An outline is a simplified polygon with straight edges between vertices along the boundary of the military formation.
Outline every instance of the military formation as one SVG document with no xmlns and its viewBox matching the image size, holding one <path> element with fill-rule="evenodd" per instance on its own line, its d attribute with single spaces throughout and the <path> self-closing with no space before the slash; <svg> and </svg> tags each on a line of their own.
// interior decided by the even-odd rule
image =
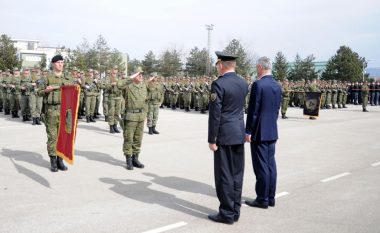
<svg viewBox="0 0 380 233">
<path fill-rule="evenodd" d="M 146 75 L 139 66 L 130 77 L 116 66 L 102 74 L 98 71 L 90 69 L 83 72 L 75 67 L 71 70 L 64 72 L 62 58 L 58 56 L 52 64 L 62 72 L 42 70 L 39 67 L 19 69 L 0 71 L 0 112 L 15 118 L 21 118 L 24 122 L 31 121 L 33 125 L 41 125 L 41 121 L 45 123 L 48 140 L 47 149 L 51 162 L 51 169 L 54 173 L 59 170 L 68 170 L 61 159 L 56 154 L 55 149 L 59 120 L 60 96 L 59 87 L 63 85 L 79 85 L 81 89 L 79 101 L 78 118 L 88 123 L 94 123 L 100 116 L 99 107 L 103 108 L 104 121 L 108 122 L 110 134 L 123 132 L 124 141 L 123 146 L 123 152 L 126 158 L 127 169 L 132 171 L 133 167 L 141 168 L 145 167 L 139 160 L 145 120 L 148 128 L 148 135 L 159 134 L 157 127 L 160 108 L 169 108 L 173 110 L 182 109 L 186 112 L 198 112 L 202 114 L 207 113 L 211 94 L 211 84 L 218 77 L 161 77 L 155 72 Z M 380 82 L 357 82 L 353 83 L 347 82 L 314 80 L 310 81 L 291 81 L 285 80 L 281 82 L 282 90 L 281 114 L 283 119 L 287 119 L 286 113 L 288 107 L 296 107 L 303 108 L 305 101 L 305 92 L 321 92 L 320 109 L 327 109 L 346 108 L 347 104 L 361 105 L 366 113 L 368 102 L 371 106 L 380 105 Z M 249 98 L 249 94 L 245 97 L 244 109 L 247 114 Z M 242 78 L 247 82 L 249 91 L 253 83 L 250 77 Z"/>
<path fill-rule="evenodd" d="M 304 108 L 305 98 L 305 92 L 321 92 L 320 109 L 332 109 L 347 108 L 346 104 L 362 105 L 363 112 L 367 112 L 367 106 L 369 102 L 371 106 L 380 105 L 380 82 L 371 82 L 370 85 L 367 81 L 361 82 L 353 82 L 355 83 L 336 81 L 335 80 L 329 81 L 318 80 L 308 81 L 303 80 L 299 81 L 291 81 L 285 80 L 281 82 L 282 90 L 281 115 L 283 119 L 287 119 L 286 112 L 288 107 L 297 107 Z"/>
</svg>

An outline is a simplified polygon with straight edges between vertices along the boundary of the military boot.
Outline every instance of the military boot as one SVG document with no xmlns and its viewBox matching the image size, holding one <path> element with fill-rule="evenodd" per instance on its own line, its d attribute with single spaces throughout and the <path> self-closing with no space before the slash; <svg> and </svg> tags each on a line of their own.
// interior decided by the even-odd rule
<svg viewBox="0 0 380 233">
<path fill-rule="evenodd" d="M 27 121 L 27 116 L 23 115 L 25 116 L 22 116 L 23 119 L 22 120 L 23 122 Z"/>
<path fill-rule="evenodd" d="M 367 108 L 363 108 L 363 112 L 367 112 L 369 111 L 365 109 Z"/>
<path fill-rule="evenodd" d="M 57 168 L 62 171 L 64 171 L 68 170 L 68 169 L 63 162 L 63 159 L 61 157 L 57 157 Z"/>
<path fill-rule="evenodd" d="M 282 119 L 287 119 L 289 118 L 285 115 L 287 114 L 282 114 Z"/>
<path fill-rule="evenodd" d="M 133 170 L 133 164 L 131 156 L 127 156 L 126 159 L 126 169 L 129 170 Z"/>
<path fill-rule="evenodd" d="M 57 172 L 58 171 L 57 162 L 57 156 L 50 156 L 50 160 L 51 168 L 50 170 L 53 172 Z"/>
<path fill-rule="evenodd" d="M 32 125 L 36 125 L 36 118 L 33 117 L 33 120 Z"/>
<path fill-rule="evenodd" d="M 338 104 L 338 108 L 342 108 L 340 104 Z"/>
<path fill-rule="evenodd" d="M 15 111 L 15 118 L 20 118 L 19 114 L 18 116 L 18 111 Z"/>
<path fill-rule="evenodd" d="M 138 155 L 132 155 L 132 163 L 134 167 L 140 168 L 144 168 L 144 164 L 140 163 L 140 161 L 138 159 Z"/>
<path fill-rule="evenodd" d="M 201 113 L 203 114 L 207 114 L 206 113 L 205 109 L 201 109 Z"/>
<path fill-rule="evenodd" d="M 10 115 L 10 111 L 7 109 L 5 109 L 4 114 L 5 115 Z"/>
<path fill-rule="evenodd" d="M 78 114 L 77 119 L 83 119 L 81 115 L 81 114 L 78 113 L 77 116 Z"/>
<path fill-rule="evenodd" d="M 91 116 L 89 117 L 90 121 L 91 122 L 95 123 L 96 122 L 93 116 Z"/>
<path fill-rule="evenodd" d="M 86 116 L 86 122 L 89 123 L 90 123 L 90 117 L 88 116 Z"/>
<path fill-rule="evenodd" d="M 40 118 L 41 117 L 37 117 L 36 119 L 36 123 L 37 125 L 41 125 Z"/>
<path fill-rule="evenodd" d="M 190 111 L 190 108 L 189 107 L 185 107 L 185 111 L 188 112 Z"/>
<path fill-rule="evenodd" d="M 149 127 L 148 126 L 149 130 L 148 134 L 153 135 L 153 131 L 152 127 Z"/>
<path fill-rule="evenodd" d="M 154 128 L 157 126 L 153 126 L 152 129 L 152 133 L 155 134 L 159 134 L 159 132 Z"/>
<path fill-rule="evenodd" d="M 115 132 L 113 125 L 110 125 L 110 133 L 112 134 L 116 133 Z"/>
<path fill-rule="evenodd" d="M 114 124 L 113 126 L 115 134 L 116 133 L 120 133 L 120 132 L 117 127 L 117 124 Z"/>
<path fill-rule="evenodd" d="M 94 114 L 93 118 L 95 119 L 99 119 L 98 114 Z"/>
</svg>

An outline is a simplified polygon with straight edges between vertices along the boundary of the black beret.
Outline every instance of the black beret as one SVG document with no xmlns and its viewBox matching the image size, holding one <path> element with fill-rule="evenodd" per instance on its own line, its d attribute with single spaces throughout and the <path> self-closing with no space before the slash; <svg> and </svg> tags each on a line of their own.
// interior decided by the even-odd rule
<svg viewBox="0 0 380 233">
<path fill-rule="evenodd" d="M 237 59 L 238 57 L 234 55 L 227 53 L 226 52 L 216 51 L 215 54 L 217 55 L 218 61 L 233 61 Z"/>
<path fill-rule="evenodd" d="M 51 62 L 54 63 L 58 61 L 60 61 L 64 60 L 62 56 L 63 55 L 57 54 L 59 55 L 56 55 L 52 58 Z"/>
</svg>

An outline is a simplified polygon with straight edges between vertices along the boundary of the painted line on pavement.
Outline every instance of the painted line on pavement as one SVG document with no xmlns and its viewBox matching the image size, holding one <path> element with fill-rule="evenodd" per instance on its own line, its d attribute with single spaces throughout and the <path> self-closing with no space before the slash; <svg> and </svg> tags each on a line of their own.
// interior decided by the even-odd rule
<svg viewBox="0 0 380 233">
<path fill-rule="evenodd" d="M 380 165 L 380 162 L 377 162 L 370 165 L 373 167 L 375 167 Z"/>
<path fill-rule="evenodd" d="M 346 173 L 342 173 L 328 178 L 321 180 L 321 182 L 327 182 L 338 179 L 345 176 L 350 175 L 350 173 L 348 172 L 344 172 Z"/>
<path fill-rule="evenodd" d="M 289 192 L 283 192 L 276 194 L 275 198 L 279 198 L 290 194 Z"/>
<path fill-rule="evenodd" d="M 187 223 L 182 221 L 174 224 L 173 224 L 158 228 L 143 232 L 144 233 L 158 233 L 170 230 L 181 227 L 187 225 Z"/>
<path fill-rule="evenodd" d="M 289 192 L 283 191 L 285 192 L 277 193 L 275 197 L 276 198 L 281 198 L 282 197 L 291 194 Z M 242 206 L 248 207 L 248 205 L 244 202 L 247 200 L 242 200 Z"/>
</svg>

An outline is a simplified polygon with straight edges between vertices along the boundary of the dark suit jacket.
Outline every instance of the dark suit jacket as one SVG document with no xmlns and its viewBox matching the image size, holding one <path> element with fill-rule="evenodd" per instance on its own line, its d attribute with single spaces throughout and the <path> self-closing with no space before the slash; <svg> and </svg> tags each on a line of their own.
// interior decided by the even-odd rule
<svg viewBox="0 0 380 233">
<path fill-rule="evenodd" d="M 243 107 L 245 98 L 248 92 L 248 85 L 246 81 L 240 77 L 234 72 L 229 72 L 220 77 L 211 84 L 211 92 L 209 110 L 208 143 L 215 143 L 218 145 L 232 145 L 243 144 L 245 139 L 244 120 L 244 116 Z"/>
<path fill-rule="evenodd" d="M 246 133 L 251 135 L 251 140 L 256 142 L 265 141 L 270 141 L 277 140 L 278 138 L 277 119 L 280 106 L 281 98 L 281 88 L 278 82 L 274 79 L 272 75 L 266 75 L 252 85 L 251 93 L 249 103 L 247 119 L 246 124 Z"/>
</svg>

